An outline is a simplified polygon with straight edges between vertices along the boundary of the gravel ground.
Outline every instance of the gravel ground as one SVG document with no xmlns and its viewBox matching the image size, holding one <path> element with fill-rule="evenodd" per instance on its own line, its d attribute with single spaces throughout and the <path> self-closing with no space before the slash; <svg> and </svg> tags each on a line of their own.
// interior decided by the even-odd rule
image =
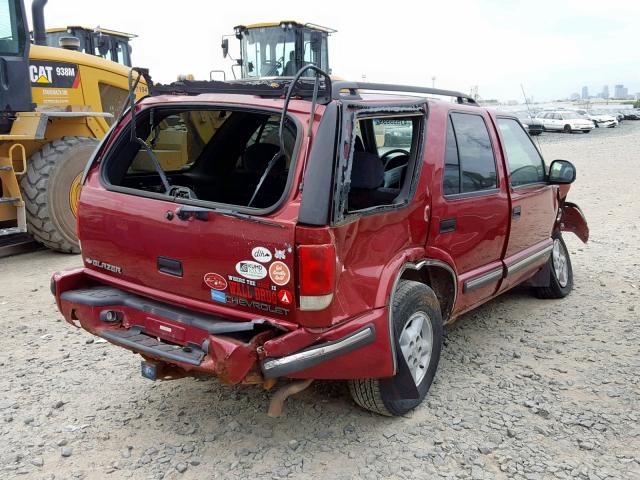
<svg viewBox="0 0 640 480">
<path fill-rule="evenodd" d="M 567 241 L 574 264 L 576 290 L 562 301 L 539 301 L 523 288 L 509 293 L 464 316 L 448 331 L 437 377 L 424 404 L 404 418 L 383 418 L 358 409 L 342 383 L 319 382 L 286 403 L 284 417 L 272 420 L 265 415 L 269 394 L 256 387 L 226 388 L 211 380 L 182 380 L 155 384 L 139 377 L 139 358 L 99 340 L 62 322 L 49 292 L 50 272 L 79 265 L 79 257 L 43 251 L 0 260 L 0 358 L 0 478 L 311 478 L 402 478 L 629 479 L 640 479 L 639 298 L 640 267 L 638 222 L 640 122 L 627 122 L 614 130 L 596 130 L 588 135 L 545 134 L 538 139 L 547 159 L 562 158 L 575 162 L 579 175 L 569 198 L 583 207 L 590 224 L 592 240 L 586 247 L 570 234 Z"/>
</svg>

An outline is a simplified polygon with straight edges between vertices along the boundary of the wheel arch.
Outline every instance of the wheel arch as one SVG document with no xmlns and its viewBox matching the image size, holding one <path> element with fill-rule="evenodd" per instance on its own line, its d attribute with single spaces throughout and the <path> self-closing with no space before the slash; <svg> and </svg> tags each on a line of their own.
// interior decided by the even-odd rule
<svg viewBox="0 0 640 480">
<path fill-rule="evenodd" d="M 394 295 L 401 280 L 410 280 L 425 284 L 433 290 L 440 304 L 443 325 L 451 320 L 458 294 L 457 281 L 457 276 L 454 269 L 447 263 L 441 260 L 433 259 L 420 259 L 413 261 L 405 261 L 398 269 L 391 287 L 388 299 L 389 310 L 388 319 L 390 343 L 392 347 L 393 367 L 394 375 L 397 371 L 396 344 L 392 307 Z"/>
<path fill-rule="evenodd" d="M 395 284 L 401 280 L 413 280 L 424 284 L 430 287 L 435 293 L 440 305 L 443 323 L 447 323 L 451 319 L 457 298 L 458 293 L 456 273 L 452 267 L 444 261 L 433 259 L 425 259 L 415 263 L 407 263 L 401 268 Z"/>
</svg>

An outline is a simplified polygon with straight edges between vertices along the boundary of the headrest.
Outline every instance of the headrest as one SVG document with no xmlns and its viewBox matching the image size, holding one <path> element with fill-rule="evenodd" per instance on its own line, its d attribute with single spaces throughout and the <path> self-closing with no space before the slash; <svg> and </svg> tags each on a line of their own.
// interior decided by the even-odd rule
<svg viewBox="0 0 640 480">
<path fill-rule="evenodd" d="M 351 188 L 375 189 L 384 184 L 384 167 L 382 161 L 377 155 L 367 152 L 355 151 L 353 155 L 351 178 Z"/>
</svg>

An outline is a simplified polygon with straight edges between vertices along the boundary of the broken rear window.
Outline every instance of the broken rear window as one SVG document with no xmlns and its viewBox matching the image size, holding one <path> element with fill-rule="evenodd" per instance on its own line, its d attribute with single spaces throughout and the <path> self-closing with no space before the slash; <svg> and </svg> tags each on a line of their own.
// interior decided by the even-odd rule
<svg viewBox="0 0 640 480">
<path fill-rule="evenodd" d="M 136 136 L 145 141 L 153 156 L 139 143 L 131 140 L 129 131 L 124 132 L 104 163 L 103 177 L 108 185 L 126 193 L 162 195 L 173 199 L 266 209 L 277 205 L 286 192 L 297 138 L 297 127 L 291 119 L 286 119 L 283 133 L 284 155 L 280 151 L 278 130 L 281 116 L 277 113 L 219 109 L 177 109 L 164 107 L 144 110 L 136 116 Z M 166 177 L 169 189 L 162 179 L 162 174 Z M 154 155 L 161 169 L 155 164 Z"/>
</svg>

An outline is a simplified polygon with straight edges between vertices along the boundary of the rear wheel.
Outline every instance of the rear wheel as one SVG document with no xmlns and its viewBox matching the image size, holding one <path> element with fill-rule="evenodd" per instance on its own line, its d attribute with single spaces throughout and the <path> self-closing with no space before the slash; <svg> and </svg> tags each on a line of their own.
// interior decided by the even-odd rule
<svg viewBox="0 0 640 480">
<path fill-rule="evenodd" d="M 395 293 L 392 307 L 395 335 L 399 339 L 400 349 L 396 355 L 406 362 L 418 392 L 418 399 L 398 400 L 390 392 L 399 386 L 389 384 L 390 382 L 379 379 L 369 379 L 351 380 L 348 385 L 352 396 L 357 404 L 364 408 L 383 415 L 390 416 L 402 415 L 420 404 L 425 397 L 433 380 L 439 361 L 443 338 L 442 319 L 438 301 L 432 289 L 422 283 L 411 281 L 401 281 Z M 398 377 L 393 377 L 391 383 L 396 382 Z"/>
<path fill-rule="evenodd" d="M 562 237 L 559 233 L 554 239 L 552 254 L 549 259 L 550 281 L 548 287 L 536 287 L 536 294 L 538 298 L 549 299 L 558 299 L 563 298 L 569 294 L 573 286 L 573 275 L 572 266 L 569 253 Z"/>
<path fill-rule="evenodd" d="M 570 125 L 568 124 L 564 126 L 563 131 L 565 133 L 572 133 L 572 130 Z"/>
<path fill-rule="evenodd" d="M 27 173 L 19 180 L 26 207 L 27 224 L 29 233 L 39 242 L 52 249 L 68 253 L 79 253 L 79 247 L 76 228 L 77 204 L 79 198 L 81 186 L 80 182 L 83 170 L 89 158 L 98 144 L 97 139 L 84 137 L 64 137 L 45 145 L 28 159 Z"/>
</svg>

